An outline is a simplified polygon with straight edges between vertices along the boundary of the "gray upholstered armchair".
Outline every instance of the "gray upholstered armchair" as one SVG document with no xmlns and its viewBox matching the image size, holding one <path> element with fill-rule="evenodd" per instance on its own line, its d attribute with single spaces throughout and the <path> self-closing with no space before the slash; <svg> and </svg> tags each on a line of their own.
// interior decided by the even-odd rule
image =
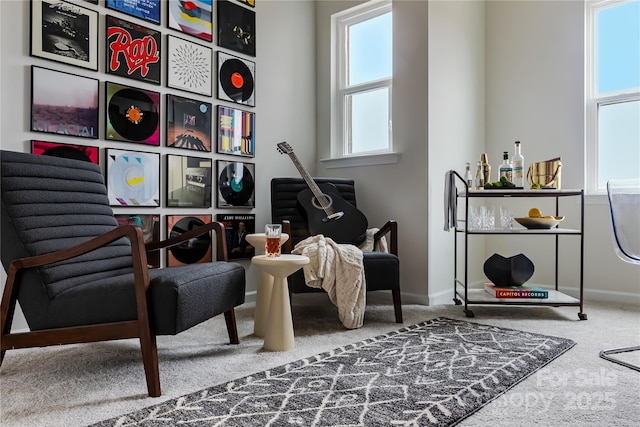
<svg viewBox="0 0 640 427">
<path fill-rule="evenodd" d="M 1 175 L 1 256 L 7 275 L 1 306 L 1 344 L 0 363 L 9 349 L 132 338 L 139 337 L 149 396 L 161 395 L 156 342 L 156 335 L 174 335 L 224 312 L 230 343 L 239 343 L 233 308 L 245 302 L 245 269 L 239 264 L 226 262 L 226 254 L 224 226 L 220 223 L 211 223 L 168 240 L 145 247 L 141 229 L 128 225 L 119 227 L 109 204 L 100 166 L 83 161 L 5 151 L 0 151 Z M 216 236 L 218 261 L 214 262 L 148 270 L 146 252 L 177 244 L 213 230 Z M 11 328 L 17 300 L 29 325 L 30 332 L 12 333 Z"/>
<path fill-rule="evenodd" d="M 381 226 L 375 236 L 376 241 L 383 238 L 388 237 L 389 252 L 368 251 L 363 253 L 363 266 L 365 275 L 367 292 L 387 290 L 391 291 L 396 323 L 402 323 L 402 315 L 399 268 L 397 229 L 397 224 L 395 220 L 390 220 Z M 307 215 L 297 198 L 299 192 L 308 188 L 303 178 L 278 177 L 271 180 L 271 205 L 272 223 L 283 223 L 283 232 L 288 234 L 290 238 L 283 246 L 283 253 L 289 253 L 294 246 L 311 235 L 309 228 Z M 330 178 L 313 178 L 316 184 L 334 186 L 336 192 L 348 203 L 356 207 L 355 183 L 353 179 Z M 288 277 L 290 294 L 323 291 L 306 285 L 303 271 L 300 270 Z"/>
</svg>

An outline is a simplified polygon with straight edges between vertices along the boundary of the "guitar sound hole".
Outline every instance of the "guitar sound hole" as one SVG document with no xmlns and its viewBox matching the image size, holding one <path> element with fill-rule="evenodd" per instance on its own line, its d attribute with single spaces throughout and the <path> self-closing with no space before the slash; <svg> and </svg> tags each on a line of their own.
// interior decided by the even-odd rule
<svg viewBox="0 0 640 427">
<path fill-rule="evenodd" d="M 311 197 L 311 203 L 313 207 L 317 209 L 324 210 L 328 208 L 332 205 L 333 201 L 329 195 L 323 194 L 324 201 L 326 202 L 326 206 L 322 206 L 315 197 Z"/>
</svg>

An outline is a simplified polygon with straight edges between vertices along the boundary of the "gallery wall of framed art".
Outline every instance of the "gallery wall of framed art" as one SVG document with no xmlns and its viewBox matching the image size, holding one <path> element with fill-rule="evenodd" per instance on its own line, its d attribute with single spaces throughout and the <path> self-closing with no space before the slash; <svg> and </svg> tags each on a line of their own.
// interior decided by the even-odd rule
<svg viewBox="0 0 640 427">
<path fill-rule="evenodd" d="M 256 5 L 254 0 L 206 0 L 187 3 L 177 0 L 32 0 L 29 9 L 29 55 L 35 60 L 29 67 L 30 118 L 29 130 L 33 135 L 27 148 L 34 154 L 72 158 L 99 164 L 103 170 L 109 201 L 120 223 L 141 226 L 149 242 L 167 238 L 193 226 L 217 220 L 229 225 L 227 241 L 232 244 L 232 233 L 255 232 L 256 172 L 255 163 L 245 161 L 255 157 L 258 140 L 256 133 Z M 154 267 L 209 261 L 214 249 L 210 242 L 198 242 L 199 254 L 170 251 L 149 261 Z M 229 258 L 248 259 L 253 253 L 248 247 L 228 253 Z"/>
</svg>

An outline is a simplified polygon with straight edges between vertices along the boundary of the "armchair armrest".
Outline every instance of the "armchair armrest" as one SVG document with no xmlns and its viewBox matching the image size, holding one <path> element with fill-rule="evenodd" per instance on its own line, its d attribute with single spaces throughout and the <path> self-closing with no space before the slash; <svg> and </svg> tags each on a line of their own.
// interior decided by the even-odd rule
<svg viewBox="0 0 640 427">
<path fill-rule="evenodd" d="M 214 230 L 215 231 L 216 245 L 216 257 L 217 261 L 228 261 L 227 249 L 224 223 L 213 221 L 215 222 L 208 223 L 175 237 L 158 242 L 148 243 L 145 247 L 147 252 L 155 251 L 166 248 L 178 245 L 184 242 Z"/>
<path fill-rule="evenodd" d="M 146 291 L 150 284 L 147 266 L 147 260 L 142 230 L 132 225 L 123 225 L 78 245 L 46 254 L 16 259 L 9 264 L 1 306 L 1 321 L 3 334 L 9 334 L 10 321 L 13 316 L 18 289 L 17 283 L 22 269 L 38 267 L 73 258 L 93 251 L 124 237 L 128 238 L 131 244 L 132 259 L 134 276 L 134 283 L 138 309 L 138 316 L 147 316 L 146 307 Z"/>
<path fill-rule="evenodd" d="M 374 238 L 374 246 L 382 238 L 389 233 L 389 252 L 397 256 L 398 254 L 398 247 L 397 226 L 397 222 L 394 220 L 389 220 L 375 233 Z"/>
</svg>

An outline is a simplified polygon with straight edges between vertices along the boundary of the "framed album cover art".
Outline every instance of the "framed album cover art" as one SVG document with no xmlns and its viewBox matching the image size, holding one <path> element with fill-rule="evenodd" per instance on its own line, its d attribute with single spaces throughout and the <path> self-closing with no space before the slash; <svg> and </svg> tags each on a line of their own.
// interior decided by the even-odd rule
<svg viewBox="0 0 640 427">
<path fill-rule="evenodd" d="M 161 0 L 105 0 L 106 7 L 110 9 L 119 11 L 124 13 L 156 24 L 160 24 L 160 4 Z"/>
<path fill-rule="evenodd" d="M 106 19 L 106 73 L 120 76 L 159 85 L 161 77 L 161 32 L 111 16 L 107 14 Z"/>
<path fill-rule="evenodd" d="M 210 233 L 205 233 L 197 237 L 166 249 L 168 266 L 175 266 L 199 263 L 206 263 L 212 261 L 212 252 L 211 237 Z M 198 228 L 206 224 L 210 224 L 213 216 L 205 214 L 206 215 L 167 215 L 167 238 L 175 238 L 187 232 Z"/>
<path fill-rule="evenodd" d="M 167 35 L 167 87 L 174 88 L 207 96 L 212 96 L 212 61 L 213 49 L 175 36 Z"/>
<path fill-rule="evenodd" d="M 154 214 L 114 214 L 115 218 L 119 225 L 133 225 L 142 229 L 144 241 L 145 244 L 150 243 L 156 243 L 160 241 L 160 215 Z M 147 263 L 153 268 L 160 268 L 160 251 L 151 251 L 147 253 Z"/>
<path fill-rule="evenodd" d="M 31 66 L 31 131 L 94 139 L 98 139 L 99 101 L 99 80 L 40 67 Z"/>
<path fill-rule="evenodd" d="M 251 163 L 237 162 L 217 160 L 217 208 L 255 208 L 255 165 Z"/>
<path fill-rule="evenodd" d="M 255 7 L 255 0 L 237 0 L 241 3 L 247 5 L 251 7 Z"/>
<path fill-rule="evenodd" d="M 213 33 L 213 23 L 212 0 L 185 1 L 183 0 L 167 0 L 168 27 L 203 40 L 211 42 Z"/>
<path fill-rule="evenodd" d="M 256 25 L 255 12 L 229 0 L 217 0 L 218 46 L 244 54 L 256 57 Z"/>
<path fill-rule="evenodd" d="M 255 249 L 246 239 L 246 235 L 255 233 L 255 214 L 216 214 L 216 221 L 223 223 L 225 227 L 225 235 L 228 259 L 247 259 L 252 258 L 255 254 Z"/>
<path fill-rule="evenodd" d="M 96 146 L 88 146 L 72 144 L 51 142 L 34 140 L 31 140 L 31 153 L 37 155 L 46 155 L 58 157 L 68 158 L 90 162 L 95 164 L 99 164 L 99 148 Z"/>
<path fill-rule="evenodd" d="M 136 88 L 105 81 L 106 103 L 106 139 L 111 140 L 132 142 L 155 146 L 160 146 L 160 93 Z"/>
<path fill-rule="evenodd" d="M 31 0 L 31 34 L 30 55 L 97 71 L 98 67 L 98 33 L 99 29 L 98 12 L 61 0 Z"/>
<path fill-rule="evenodd" d="M 160 154 L 127 150 L 106 148 L 106 182 L 108 198 L 111 206 L 130 207 L 140 207 L 144 206 L 151 207 L 160 207 Z"/>
<path fill-rule="evenodd" d="M 195 208 L 210 208 L 212 195 L 212 160 L 207 158 L 203 158 L 168 154 L 166 171 L 167 181 L 166 185 L 167 197 L 166 207 L 172 207 Z"/>
<path fill-rule="evenodd" d="M 222 100 L 229 101 L 253 107 L 255 106 L 255 90 L 254 86 L 255 80 L 255 62 L 246 60 L 226 53 L 221 51 L 217 51 L 218 71 L 218 86 L 217 97 Z"/>
<path fill-rule="evenodd" d="M 255 113 L 225 106 L 219 105 L 217 118 L 217 152 L 223 154 L 227 154 L 250 157 L 254 157 L 255 153 Z"/>
<path fill-rule="evenodd" d="M 167 100 L 166 109 L 167 113 L 166 128 L 166 143 L 167 147 L 182 148 L 192 150 L 207 152 L 211 152 L 212 138 L 212 105 L 209 103 L 182 97 L 175 95 L 167 94 Z"/>
</svg>

